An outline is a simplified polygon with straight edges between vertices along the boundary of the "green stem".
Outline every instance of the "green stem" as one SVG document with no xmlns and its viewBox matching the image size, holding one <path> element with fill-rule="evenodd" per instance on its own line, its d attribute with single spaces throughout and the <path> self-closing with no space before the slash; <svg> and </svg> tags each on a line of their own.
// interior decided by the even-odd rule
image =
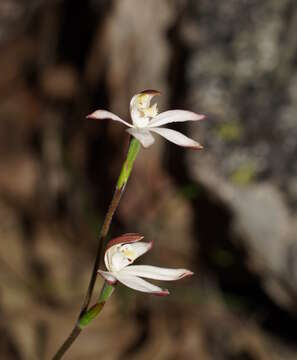
<svg viewBox="0 0 297 360">
<path fill-rule="evenodd" d="M 89 306 L 92 296 L 97 276 L 97 272 L 100 265 L 101 256 L 105 239 L 108 233 L 113 216 L 118 206 L 131 172 L 138 153 L 140 149 L 140 145 L 139 141 L 132 137 L 126 158 L 121 170 L 113 196 L 110 205 L 106 214 L 99 237 L 95 260 L 93 267 L 89 284 L 80 312 L 77 322 L 71 333 L 55 355 L 53 360 L 61 359 L 65 352 L 69 349 L 84 327 L 98 315 L 102 309 L 105 303 L 101 297 L 107 295 L 111 290 L 110 296 L 112 292 L 111 289 L 111 285 L 104 285 L 98 302 L 93 307 L 89 308 Z"/>
<path fill-rule="evenodd" d="M 83 315 L 78 321 L 78 325 L 81 329 L 85 327 L 96 317 L 97 317 L 103 308 L 106 302 L 112 294 L 114 290 L 114 286 L 111 285 L 106 282 L 105 282 L 101 291 L 101 293 L 99 297 L 98 302 L 87 311 Z"/>
<path fill-rule="evenodd" d="M 138 153 L 140 149 L 140 145 L 139 141 L 134 138 L 130 141 L 130 145 L 125 162 L 124 163 L 119 177 L 118 180 L 116 188 L 119 189 L 123 188 L 126 184 L 130 175 L 134 162 Z"/>
</svg>

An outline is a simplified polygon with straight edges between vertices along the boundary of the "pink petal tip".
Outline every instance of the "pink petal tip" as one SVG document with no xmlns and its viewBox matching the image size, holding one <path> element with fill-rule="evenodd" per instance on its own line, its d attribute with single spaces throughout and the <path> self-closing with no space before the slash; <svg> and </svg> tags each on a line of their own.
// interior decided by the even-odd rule
<svg viewBox="0 0 297 360">
<path fill-rule="evenodd" d="M 150 245 L 149 250 L 151 250 L 154 244 L 154 241 L 150 241 L 149 244 Z"/>
<path fill-rule="evenodd" d="M 92 113 L 87 115 L 86 118 L 89 119 L 96 119 L 94 115 L 93 116 L 94 113 L 95 112 Z"/>
<path fill-rule="evenodd" d="M 168 296 L 170 294 L 168 290 L 167 289 L 163 289 L 165 290 L 155 292 L 151 292 L 151 294 L 155 296 L 159 296 L 163 297 L 164 296 Z"/>
<path fill-rule="evenodd" d="M 98 270 L 97 269 L 97 274 L 99 274 L 108 284 L 113 285 L 117 283 L 117 281 L 115 278 L 114 281 L 110 279 L 112 278 L 110 277 L 108 277 L 104 271 Z"/>
<path fill-rule="evenodd" d="M 182 275 L 180 278 L 181 279 L 187 277 L 195 275 L 193 274 L 195 273 L 189 270 L 186 270 Z"/>
<path fill-rule="evenodd" d="M 202 150 L 204 147 L 201 145 L 197 146 L 184 146 L 186 147 L 193 150 Z"/>
<path fill-rule="evenodd" d="M 105 277 L 105 281 L 110 285 L 114 285 L 118 282 L 117 281 L 113 282 L 114 281 L 107 280 Z"/>
</svg>

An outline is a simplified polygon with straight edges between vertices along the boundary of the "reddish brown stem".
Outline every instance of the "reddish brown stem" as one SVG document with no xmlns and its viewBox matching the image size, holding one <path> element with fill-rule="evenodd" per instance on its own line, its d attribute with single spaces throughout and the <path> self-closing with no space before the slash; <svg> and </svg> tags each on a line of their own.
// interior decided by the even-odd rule
<svg viewBox="0 0 297 360">
<path fill-rule="evenodd" d="M 95 284 L 97 275 L 97 271 L 99 267 L 104 241 L 108 233 L 113 216 L 117 208 L 124 190 L 124 186 L 120 189 L 116 188 L 108 210 L 106 214 L 99 238 L 97 251 L 95 260 L 91 276 L 87 292 L 83 303 L 80 311 L 79 318 L 84 314 L 88 307 L 90 303 Z"/>
</svg>

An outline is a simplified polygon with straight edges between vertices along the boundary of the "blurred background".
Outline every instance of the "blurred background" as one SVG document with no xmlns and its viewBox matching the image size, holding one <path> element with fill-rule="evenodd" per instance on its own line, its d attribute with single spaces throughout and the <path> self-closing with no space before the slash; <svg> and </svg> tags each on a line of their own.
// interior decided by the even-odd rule
<svg viewBox="0 0 297 360">
<path fill-rule="evenodd" d="M 99 318 L 81 335 L 65 359 L 111 359 L 292 360 L 297 358 L 297 116 L 297 4 L 295 0 L 175 0 L 88 0 L 82 1 L 0 0 L 0 233 L 0 359 L 49 359 L 72 328 L 85 293 L 94 259 L 97 238 L 128 144 L 128 135 L 119 124 L 86 120 L 85 116 L 97 108 L 108 109 L 129 120 L 128 103 L 133 94 L 148 88 L 161 90 L 163 95 L 158 100 L 160 110 L 179 108 L 206 114 L 208 119 L 204 122 L 179 124 L 175 127 L 202 143 L 206 149 L 198 152 L 183 149 L 158 138 L 154 146 L 140 153 L 112 226 L 111 237 L 127 232 L 139 232 L 156 245 L 144 259 L 145 263 L 170 267 L 186 267 L 195 271 L 195 276 L 167 286 L 172 294 L 165 298 L 152 297 L 119 287 Z"/>
</svg>

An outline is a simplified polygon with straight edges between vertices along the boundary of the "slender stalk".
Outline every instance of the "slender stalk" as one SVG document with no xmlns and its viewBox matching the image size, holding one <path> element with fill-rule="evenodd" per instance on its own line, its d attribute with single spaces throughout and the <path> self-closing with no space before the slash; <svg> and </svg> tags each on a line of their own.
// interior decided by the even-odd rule
<svg viewBox="0 0 297 360">
<path fill-rule="evenodd" d="M 104 241 L 109 229 L 112 218 L 117 208 L 121 198 L 124 188 L 120 189 L 116 188 L 114 194 L 107 212 L 105 218 L 99 238 L 97 250 L 95 259 L 88 288 L 80 311 L 79 318 L 84 314 L 88 307 L 90 303 L 94 288 L 97 276 L 97 271 L 99 267 L 100 263 L 101 255 Z"/>
<path fill-rule="evenodd" d="M 134 138 L 131 139 L 128 152 L 120 173 L 112 199 L 105 217 L 99 237 L 97 250 L 88 288 L 83 302 L 77 322 L 72 331 L 53 358 L 53 360 L 57 360 L 61 359 L 67 350 L 68 350 L 79 335 L 83 328 L 89 324 L 101 311 L 104 306 L 105 302 L 110 296 L 112 293 L 114 288 L 106 283 L 103 286 L 98 302 L 90 308 L 89 307 L 93 292 L 97 276 L 97 271 L 99 267 L 104 243 L 104 241 L 108 233 L 113 216 L 118 206 L 131 172 L 138 153 L 140 149 L 140 142 Z"/>
<path fill-rule="evenodd" d="M 84 301 L 82 305 L 79 317 L 79 319 L 87 309 L 91 300 L 96 280 L 97 275 L 97 271 L 99 267 L 104 241 L 108 233 L 113 216 L 119 204 L 122 195 L 125 189 L 125 186 L 129 178 L 135 160 L 140 149 L 140 143 L 134 138 L 132 138 L 129 147 L 126 159 L 123 165 L 119 176 L 114 194 L 107 212 L 104 221 L 99 238 L 97 250 L 94 264 L 88 288 Z"/>
<path fill-rule="evenodd" d="M 73 329 L 68 337 L 58 350 L 52 360 L 60 360 L 66 352 L 72 345 L 79 335 L 83 329 L 85 327 L 96 317 L 100 314 L 106 302 L 113 293 L 114 287 L 110 285 L 105 282 L 103 286 L 98 300 L 96 304 L 89 309 L 79 320 Z"/>
<path fill-rule="evenodd" d="M 79 326 L 75 325 L 75 326 L 68 337 L 59 349 L 52 359 L 53 360 L 57 360 L 61 359 L 67 350 L 68 350 L 79 335 L 82 330 Z"/>
<path fill-rule="evenodd" d="M 78 324 L 80 328 L 84 328 L 85 327 L 100 313 L 106 302 L 112 294 L 114 290 L 114 286 L 105 282 L 101 290 L 101 292 L 98 300 L 96 304 L 93 306 L 79 319 Z"/>
</svg>

